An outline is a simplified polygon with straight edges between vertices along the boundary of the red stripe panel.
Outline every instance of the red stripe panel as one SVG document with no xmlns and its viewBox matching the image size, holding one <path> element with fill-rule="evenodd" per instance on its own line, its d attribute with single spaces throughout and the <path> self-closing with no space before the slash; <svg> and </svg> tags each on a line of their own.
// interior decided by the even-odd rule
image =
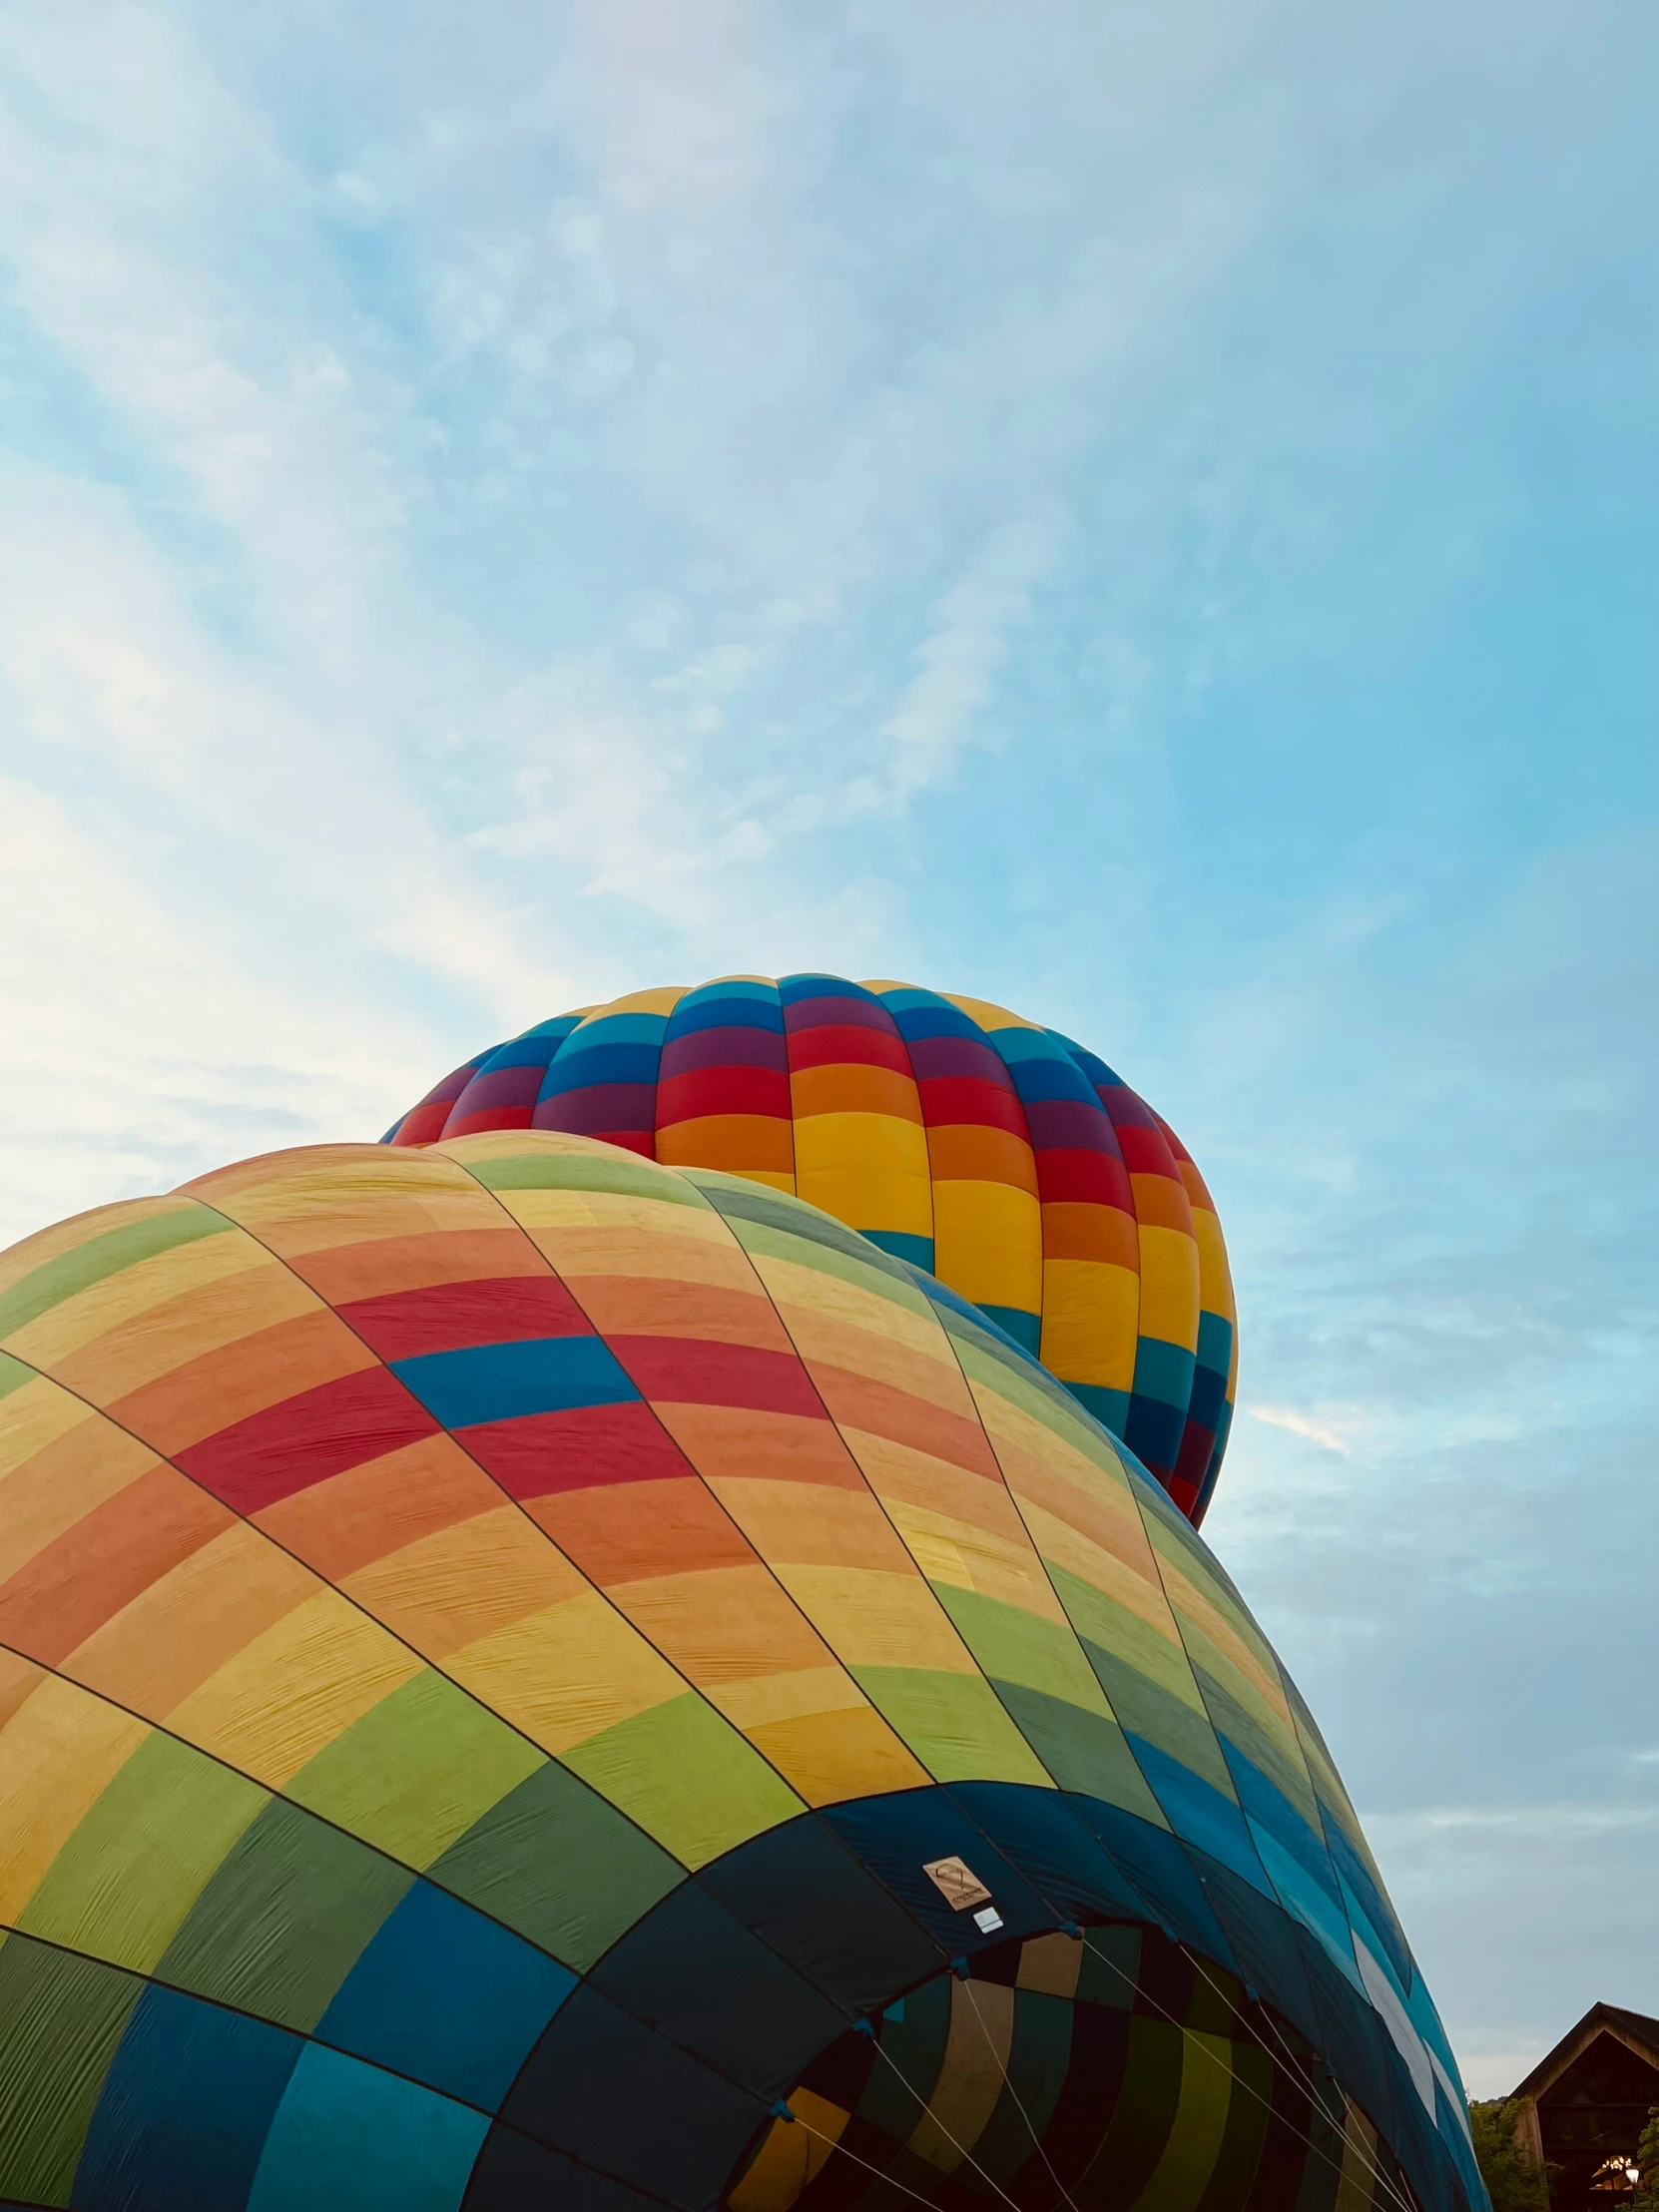
<svg viewBox="0 0 1659 2212">
<path fill-rule="evenodd" d="M 1133 1219 L 1134 1211 L 1132 1187 L 1122 1161 L 1102 1152 L 1068 1149 L 1055 1149 L 1035 1154 L 1041 1200 L 1052 1203 L 1076 1203 L 1091 1202 L 1118 1207 Z"/>
<path fill-rule="evenodd" d="M 168 1572 L 235 1523 L 223 1505 L 163 1463 L 96 1507 L 34 1558 L 0 1590 L 0 1640 L 45 1664 L 55 1667 L 108 1620 Z"/>
<path fill-rule="evenodd" d="M 1028 1142 L 1026 1119 L 1014 1090 L 975 1077 L 925 1078 L 917 1084 L 924 1121 L 930 1127 L 973 1125 L 997 1128 Z"/>
<path fill-rule="evenodd" d="M 410 1111 L 399 1124 L 389 1141 L 393 1146 L 420 1146 L 435 1142 L 443 1136 L 451 1107 L 450 1102 L 441 1100 L 419 1105 Z"/>
<path fill-rule="evenodd" d="M 621 1336 L 608 1339 L 611 1350 L 647 1399 L 730 1406 L 824 1419 L 829 1416 L 796 1355 L 751 1347 L 673 1337 Z"/>
<path fill-rule="evenodd" d="M 1131 1174 L 1162 1174 L 1179 1182 L 1180 1178 L 1167 1145 L 1158 1129 L 1131 1125 L 1117 1125 L 1117 1133 L 1126 1166 Z"/>
<path fill-rule="evenodd" d="M 385 1361 L 485 1344 L 538 1338 L 592 1334 L 591 1326 L 561 1281 L 549 1276 L 471 1280 L 418 1288 L 342 1305 L 335 1311 Z"/>
<path fill-rule="evenodd" d="M 658 1091 L 657 1115 L 659 1129 L 681 1121 L 716 1115 L 760 1115 L 789 1120 L 792 1108 L 788 1073 L 747 1064 L 693 1070 L 660 1083 Z"/>
<path fill-rule="evenodd" d="M 792 1073 L 827 1065 L 859 1064 L 876 1066 L 913 1078 L 912 1068 L 901 1038 L 872 1027 L 829 1023 L 793 1030 L 787 1035 Z"/>
<path fill-rule="evenodd" d="M 438 1432 L 440 1425 L 387 1369 L 373 1368 L 331 1381 L 247 1418 L 176 1455 L 176 1463 L 238 1511 L 249 1515 L 330 1476 Z"/>
<path fill-rule="evenodd" d="M 686 1478 L 689 1464 L 648 1406 L 635 1401 L 610 1405 L 575 1407 L 464 1427 L 455 1432 L 457 1440 L 512 1497 L 523 1500 L 560 1492 L 639 1481 Z"/>
</svg>

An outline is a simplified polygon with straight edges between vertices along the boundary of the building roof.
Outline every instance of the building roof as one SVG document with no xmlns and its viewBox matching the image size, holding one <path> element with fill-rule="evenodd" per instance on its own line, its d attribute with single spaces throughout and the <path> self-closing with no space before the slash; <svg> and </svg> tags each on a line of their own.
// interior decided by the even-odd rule
<svg viewBox="0 0 1659 2212">
<path fill-rule="evenodd" d="M 1515 2098 L 1540 2096 L 1590 2044 L 1600 2032 L 1609 2032 L 1659 2069 L 1659 2018 L 1598 2001 L 1537 2064 L 1510 2094 Z"/>
</svg>

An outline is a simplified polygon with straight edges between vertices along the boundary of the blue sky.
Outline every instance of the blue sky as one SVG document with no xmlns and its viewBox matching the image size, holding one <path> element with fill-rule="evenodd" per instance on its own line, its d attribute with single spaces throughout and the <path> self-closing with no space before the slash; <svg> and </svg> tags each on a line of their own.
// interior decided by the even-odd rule
<svg viewBox="0 0 1659 2212">
<path fill-rule="evenodd" d="M 1659 304 L 1655 19 L 1639 4 L 1475 0 L 1335 13 L 1308 0 L 739 5 L 223 6 L 17 0 L 0 50 L 0 1236 L 276 1144 L 376 1133 L 465 1052 L 563 1006 L 645 983 L 822 965 L 998 997 L 1089 1042 L 1169 1114 L 1216 1190 L 1240 1279 L 1243 1408 L 1210 1533 L 1306 1688 L 1350 1779 L 1475 2090 L 1504 2088 L 1595 1997 L 1659 2011 L 1659 1391 L 1655 1391 L 1655 1009 L 1659 996 Z"/>
</svg>

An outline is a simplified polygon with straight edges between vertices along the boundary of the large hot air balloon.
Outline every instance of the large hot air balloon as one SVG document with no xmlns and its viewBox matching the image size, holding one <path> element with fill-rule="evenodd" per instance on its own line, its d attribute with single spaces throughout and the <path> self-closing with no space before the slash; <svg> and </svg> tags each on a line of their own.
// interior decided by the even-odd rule
<svg viewBox="0 0 1659 2212">
<path fill-rule="evenodd" d="M 277 1154 L 67 1222 L 0 1256 L 0 2201 L 103 2212 L 785 2212 L 793 2205 L 1222 2212 L 1465 2212 L 1481 2206 L 1452 2056 L 1322 1739 L 1231 1582 L 1161 1489 L 1029 1356 L 938 1282 L 788 1194 L 565 1135 L 512 1130 L 412 1150 L 350 1145 Z"/>
<path fill-rule="evenodd" d="M 647 991 L 548 1020 L 458 1068 L 394 1126 L 387 1141 L 405 1146 L 494 1129 L 532 1127 L 596 1136 L 666 1163 L 720 1169 L 806 1199 L 965 1296 L 1050 1369 L 1153 1472 L 1196 1526 L 1218 1477 L 1234 1395 L 1237 1333 L 1227 1257 L 1213 1203 L 1193 1161 L 1165 1123 L 1099 1058 L 1057 1033 L 983 1001 L 892 984 L 803 973 Z"/>
</svg>

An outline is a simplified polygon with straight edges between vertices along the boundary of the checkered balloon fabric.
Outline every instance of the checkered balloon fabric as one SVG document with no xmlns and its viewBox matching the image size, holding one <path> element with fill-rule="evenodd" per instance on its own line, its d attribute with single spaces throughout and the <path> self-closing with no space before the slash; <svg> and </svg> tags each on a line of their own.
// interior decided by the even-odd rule
<svg viewBox="0 0 1659 2212">
<path fill-rule="evenodd" d="M 796 2203 L 1165 2212 L 1468 2212 L 1481 2206 L 1451 2053 L 1326 1748 L 1276 1657 L 1202 1539 L 1125 1447 L 1006 1331 L 912 1262 L 782 1189 L 564 1132 L 509 1128 L 417 1146 L 344 1146 L 276 1154 L 60 1225 L 0 1256 L 0 2203 L 105 2212 L 785 2212 Z"/>
</svg>

